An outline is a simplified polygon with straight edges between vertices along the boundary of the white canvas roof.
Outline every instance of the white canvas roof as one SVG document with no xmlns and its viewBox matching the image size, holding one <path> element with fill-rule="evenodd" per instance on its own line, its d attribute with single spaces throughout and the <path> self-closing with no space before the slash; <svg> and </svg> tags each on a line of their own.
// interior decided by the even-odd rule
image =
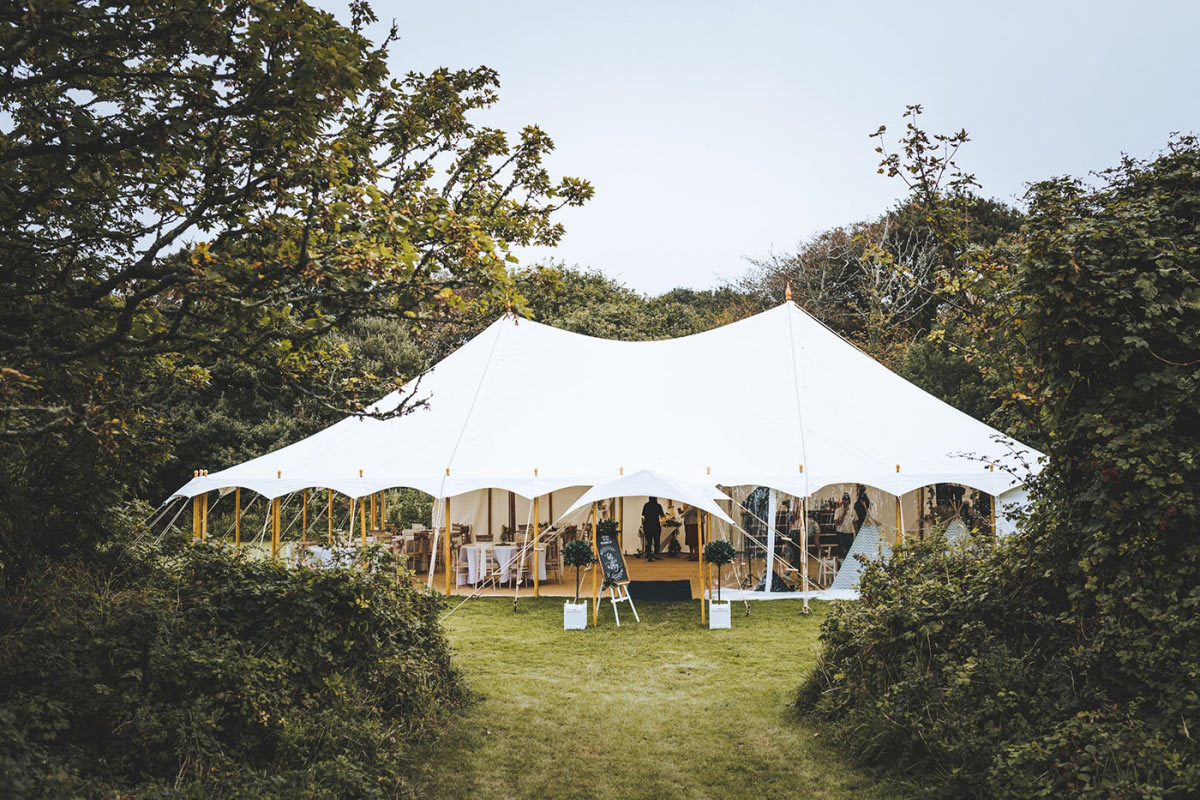
<svg viewBox="0 0 1200 800">
<path fill-rule="evenodd" d="M 326 487 L 356 498 L 385 488 L 413 487 L 440 498 L 491 487 L 533 498 L 565 486 L 593 486 L 646 468 L 679 481 L 711 486 L 764 485 L 804 497 L 829 484 L 859 481 L 897 495 L 938 481 L 959 483 L 997 495 L 1020 484 L 1005 468 L 1020 469 L 1014 446 L 1033 464 L 1040 454 L 1018 443 L 1003 443 L 1001 433 L 951 407 L 886 369 L 790 302 L 766 312 L 701 334 L 663 341 L 625 342 L 593 338 L 505 315 L 425 374 L 416 389 L 428 407 L 391 420 L 350 417 L 288 447 L 187 482 L 175 497 L 238 486 L 274 498 L 305 488 Z M 394 409 L 400 396 L 394 392 L 375 404 L 374 410 Z"/>
<path fill-rule="evenodd" d="M 710 513 L 730 525 L 735 523 L 714 500 L 719 499 L 730 500 L 713 485 L 697 484 L 661 475 L 652 470 L 641 470 L 635 473 L 598 484 L 587 491 L 559 517 L 559 521 L 568 517 L 592 503 L 615 497 L 650 496 L 673 500 Z"/>
</svg>

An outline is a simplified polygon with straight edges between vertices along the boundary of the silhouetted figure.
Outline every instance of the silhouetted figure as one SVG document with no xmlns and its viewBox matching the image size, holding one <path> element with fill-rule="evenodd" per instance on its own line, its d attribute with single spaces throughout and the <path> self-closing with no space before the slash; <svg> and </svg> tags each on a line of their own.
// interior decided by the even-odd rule
<svg viewBox="0 0 1200 800">
<path fill-rule="evenodd" d="M 664 512 L 656 497 L 651 496 L 644 505 L 642 511 L 642 527 L 645 540 L 645 548 L 647 561 L 660 560 L 661 518 Z"/>
</svg>

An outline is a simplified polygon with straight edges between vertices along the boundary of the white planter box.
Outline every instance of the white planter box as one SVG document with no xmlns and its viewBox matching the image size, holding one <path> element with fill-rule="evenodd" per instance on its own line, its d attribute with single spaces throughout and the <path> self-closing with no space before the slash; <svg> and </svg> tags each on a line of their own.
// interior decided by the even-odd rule
<svg viewBox="0 0 1200 800">
<path fill-rule="evenodd" d="M 708 617 L 710 629 L 727 629 L 731 628 L 731 602 L 726 602 L 720 603 L 714 602 L 710 602 L 709 613 Z"/>
<path fill-rule="evenodd" d="M 585 599 L 583 602 L 577 604 L 568 601 L 564 603 L 564 630 L 583 630 L 587 628 L 588 614 L 588 604 Z"/>
</svg>

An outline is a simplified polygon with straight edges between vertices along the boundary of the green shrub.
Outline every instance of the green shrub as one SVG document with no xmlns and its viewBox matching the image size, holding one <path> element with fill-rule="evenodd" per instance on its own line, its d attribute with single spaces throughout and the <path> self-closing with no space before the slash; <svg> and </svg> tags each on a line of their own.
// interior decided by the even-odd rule
<svg viewBox="0 0 1200 800">
<path fill-rule="evenodd" d="M 437 619 L 442 600 L 411 582 L 387 555 L 373 555 L 373 569 L 290 569 L 213 545 L 166 545 L 137 552 L 113 549 L 98 563 L 56 563 L 5 589 L 0 622 L 0 797 L 118 796 L 405 797 L 409 747 L 466 699 Z"/>
<path fill-rule="evenodd" d="M 939 540 L 899 549 L 893 561 L 867 566 L 858 603 L 841 605 L 826 620 L 822 664 L 801 690 L 799 706 L 827 722 L 830 732 L 869 762 L 898 765 L 920 779 L 925 794 L 943 797 L 1194 798 L 1200 794 L 1200 424 L 1200 144 L 1182 137 L 1150 165 L 1127 160 L 1098 191 L 1064 179 L 1033 188 L 1022 260 L 1015 270 L 1013 325 L 994 340 L 1024 352 L 1033 395 L 1013 395 L 1029 405 L 1048 434 L 1049 465 L 1031 484 L 1032 506 L 1021 533 L 995 550 L 948 551 Z"/>
</svg>

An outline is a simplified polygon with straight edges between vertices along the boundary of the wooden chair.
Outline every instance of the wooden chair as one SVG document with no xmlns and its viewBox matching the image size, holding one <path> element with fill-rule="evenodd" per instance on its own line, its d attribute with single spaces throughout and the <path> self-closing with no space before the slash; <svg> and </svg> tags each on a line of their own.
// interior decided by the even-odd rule
<svg viewBox="0 0 1200 800">
<path fill-rule="evenodd" d="M 558 539 L 552 539 L 546 543 L 544 552 L 542 555 L 545 561 L 545 568 L 548 583 L 551 579 L 552 573 L 556 582 L 561 582 L 562 578 L 561 561 Z"/>
<path fill-rule="evenodd" d="M 832 584 L 837 572 L 837 560 L 834 546 L 822 545 L 820 549 L 820 553 L 818 557 L 818 572 L 817 581 L 822 587 L 827 588 Z"/>
</svg>

